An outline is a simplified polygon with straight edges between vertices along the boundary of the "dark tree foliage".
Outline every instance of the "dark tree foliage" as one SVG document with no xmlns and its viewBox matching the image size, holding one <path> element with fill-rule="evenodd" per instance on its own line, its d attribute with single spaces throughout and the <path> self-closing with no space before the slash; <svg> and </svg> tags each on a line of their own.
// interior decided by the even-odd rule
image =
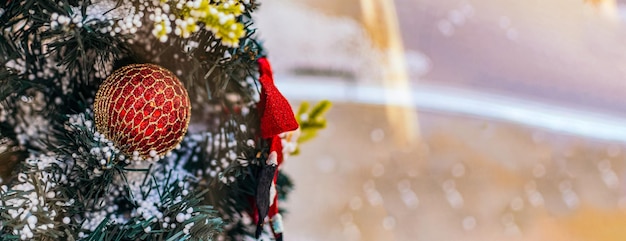
<svg viewBox="0 0 626 241">
<path fill-rule="evenodd" d="M 262 45 L 256 40 L 251 13 L 259 7 L 256 1 L 231 0 L 245 9 L 227 24 L 240 23 L 244 31 L 235 45 L 217 34 L 224 29 L 211 30 L 209 21 L 197 21 L 198 30 L 185 37 L 170 33 L 167 41 L 162 41 L 155 32 L 157 22 L 152 14 L 156 8 L 168 9 L 173 17 L 191 16 L 188 7 L 177 8 L 177 1 L 67 0 L 0 0 L 0 151 L 0 240 L 212 240 L 220 236 L 228 240 L 239 240 L 254 233 L 254 225 L 249 221 L 250 199 L 254 195 L 260 166 L 269 147 L 257 135 L 258 121 L 256 106 L 259 93 L 256 60 L 265 54 Z M 93 103 L 98 86 L 115 69 L 134 63 L 156 63 L 176 73 L 189 92 L 193 111 L 189 131 L 179 148 L 160 160 L 135 162 L 123 157 L 93 126 Z M 283 200 L 292 188 L 290 179 L 281 173 L 278 182 L 279 197 Z M 224 1 L 204 1 L 219 11 L 229 13 Z"/>
</svg>

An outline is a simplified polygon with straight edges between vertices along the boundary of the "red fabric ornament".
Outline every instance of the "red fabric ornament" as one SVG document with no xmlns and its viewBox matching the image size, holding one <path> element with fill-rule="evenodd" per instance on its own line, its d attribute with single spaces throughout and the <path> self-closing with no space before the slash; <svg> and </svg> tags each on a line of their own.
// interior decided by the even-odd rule
<svg viewBox="0 0 626 241">
<path fill-rule="evenodd" d="M 258 106 L 260 117 L 260 127 L 261 137 L 271 144 L 269 153 L 276 153 L 278 168 L 274 171 L 272 183 L 270 187 L 270 195 L 266 197 L 261 197 L 257 196 L 257 198 L 269 198 L 271 205 L 268 207 L 253 207 L 255 220 L 259 223 L 258 228 L 261 227 L 265 217 L 260 217 L 260 210 L 267 211 L 271 224 L 272 231 L 277 240 L 282 240 L 282 219 L 278 211 L 278 197 L 276 188 L 276 184 L 278 176 L 278 169 L 283 161 L 283 152 L 282 141 L 279 135 L 283 133 L 296 130 L 299 126 L 296 120 L 292 109 L 288 102 L 275 86 L 273 79 L 273 74 L 268 60 L 264 57 L 258 59 L 259 69 L 260 74 L 259 81 L 262 87 L 260 99 Z M 260 231 L 261 230 L 257 230 L 257 235 Z"/>
<path fill-rule="evenodd" d="M 136 151 L 144 158 L 150 157 L 150 151 L 154 150 L 159 155 L 163 155 L 177 146 L 182 140 L 187 130 L 190 118 L 190 112 L 191 106 L 187 91 L 175 75 L 165 68 L 151 64 L 134 64 L 122 68 L 116 71 L 101 84 L 96 95 L 94 106 L 94 115 L 97 130 L 110 140 L 119 148 L 129 156 Z"/>
</svg>

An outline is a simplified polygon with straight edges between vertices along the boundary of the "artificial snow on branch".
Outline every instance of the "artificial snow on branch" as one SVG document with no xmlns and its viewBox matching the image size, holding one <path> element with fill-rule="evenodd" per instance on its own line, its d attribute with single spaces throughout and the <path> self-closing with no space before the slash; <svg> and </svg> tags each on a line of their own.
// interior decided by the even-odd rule
<svg viewBox="0 0 626 241">
<path fill-rule="evenodd" d="M 290 179 L 277 169 L 268 169 L 268 162 L 296 151 L 297 135 L 274 132 L 270 139 L 261 133 L 266 128 L 284 130 L 267 115 L 259 109 L 277 111 L 292 121 L 290 127 L 298 127 L 291 107 L 267 77 L 269 67 L 263 68 L 263 81 L 259 82 L 259 66 L 269 66 L 263 46 L 257 41 L 251 13 L 258 7 L 257 1 L 237 0 L 44 0 L 10 0 L 0 3 L 0 160 L 0 240 L 242 240 L 253 236 L 258 231 L 280 240 L 277 230 L 254 229 L 265 221 L 256 210 L 270 208 L 265 201 L 271 199 L 270 217 L 280 216 L 276 203 L 285 199 L 292 187 Z M 282 99 L 280 107 L 259 101 Z"/>
</svg>

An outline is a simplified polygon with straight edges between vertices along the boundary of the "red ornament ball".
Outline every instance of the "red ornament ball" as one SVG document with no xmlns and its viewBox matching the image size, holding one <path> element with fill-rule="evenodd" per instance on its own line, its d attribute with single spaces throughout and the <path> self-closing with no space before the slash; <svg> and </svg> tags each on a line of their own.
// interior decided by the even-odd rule
<svg viewBox="0 0 626 241">
<path fill-rule="evenodd" d="M 132 155 L 135 151 L 145 158 L 151 157 L 150 152 L 155 151 L 157 155 L 162 156 L 176 147 L 182 140 L 187 131 L 190 118 L 191 107 L 188 93 L 178 78 L 170 71 L 160 66 L 152 64 L 134 64 L 122 68 L 116 71 L 103 82 L 97 92 L 94 105 L 94 116 L 97 130 L 116 145 L 119 149 L 128 155 Z"/>
</svg>

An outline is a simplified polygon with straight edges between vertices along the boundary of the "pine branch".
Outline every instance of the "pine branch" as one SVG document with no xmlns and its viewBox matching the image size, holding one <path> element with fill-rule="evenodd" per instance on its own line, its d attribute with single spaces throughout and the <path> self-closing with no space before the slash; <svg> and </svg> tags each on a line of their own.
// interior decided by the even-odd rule
<svg viewBox="0 0 626 241">
<path fill-rule="evenodd" d="M 332 105 L 330 101 L 324 100 L 317 103 L 314 107 L 310 109 L 310 104 L 307 102 L 302 102 L 297 112 L 296 117 L 301 129 L 301 134 L 297 141 L 299 143 L 303 143 L 308 141 L 312 139 L 317 136 L 318 132 L 326 127 L 326 120 L 324 116 L 331 107 Z M 298 147 L 292 155 L 296 155 L 300 152 Z"/>
<path fill-rule="evenodd" d="M 0 193 L 0 202 L 13 204 L 0 206 L 0 240 L 28 238 L 28 216 L 36 216 L 49 231 L 37 226 L 29 229 L 37 240 L 209 240 L 225 234 L 225 240 L 238 240 L 252 234 L 250 197 L 254 196 L 260 166 L 269 145 L 257 137 L 258 121 L 255 103 L 258 99 L 257 72 L 256 60 L 265 54 L 262 44 L 256 40 L 251 14 L 258 6 L 257 1 L 250 1 L 232 25 L 236 27 L 243 25 L 244 36 L 238 40 L 238 47 L 229 46 L 223 37 L 229 37 L 224 26 L 218 26 L 220 32 L 205 28 L 214 23 L 204 22 L 197 26 L 202 28 L 188 37 L 171 35 L 165 44 L 152 33 L 156 22 L 148 16 L 160 2 L 139 6 L 140 2 L 72 0 L 13 0 L 0 3 L 0 28 L 0 82 L 4 87 L 0 92 L 0 118 L 6 114 L 6 120 L 0 119 L 0 137 L 6 138 L 17 153 L 31 153 L 28 157 L 18 155 L 19 174 Z M 96 133 L 89 110 L 99 83 L 114 69 L 130 63 L 157 63 L 176 73 L 189 90 L 194 110 L 192 124 L 201 128 L 192 132 L 172 155 L 149 165 L 120 154 L 106 138 Z M 283 200 L 292 188 L 291 180 L 281 174 L 278 181 L 279 197 Z M 324 115 L 322 108 L 313 110 L 311 117 L 316 120 L 304 125 L 306 129 L 317 130 L 323 126 L 316 116 Z M 46 201 L 38 204 L 17 201 L 33 195 Z M 24 208 L 24 218 L 16 218 L 9 213 Z M 29 179 L 19 178 L 21 174 L 28 174 Z M 47 205 L 48 210 L 44 212 L 41 205 Z M 222 4 L 211 0 L 214 6 Z M 52 214 L 47 218 L 39 215 Z"/>
<path fill-rule="evenodd" d="M 205 192 L 193 193 L 187 194 L 183 184 L 173 176 L 171 170 L 164 178 L 152 177 L 148 184 L 152 187 L 150 192 L 157 192 L 157 190 L 162 190 L 158 193 L 159 201 L 158 206 L 161 211 L 164 218 L 154 217 L 136 216 L 123 223 L 117 223 L 105 218 L 85 240 L 101 240 L 105 241 L 116 240 L 212 240 L 221 232 L 222 220 L 216 216 L 216 212 L 211 206 L 201 205 Z M 150 194 L 146 193 L 144 200 Z"/>
</svg>

